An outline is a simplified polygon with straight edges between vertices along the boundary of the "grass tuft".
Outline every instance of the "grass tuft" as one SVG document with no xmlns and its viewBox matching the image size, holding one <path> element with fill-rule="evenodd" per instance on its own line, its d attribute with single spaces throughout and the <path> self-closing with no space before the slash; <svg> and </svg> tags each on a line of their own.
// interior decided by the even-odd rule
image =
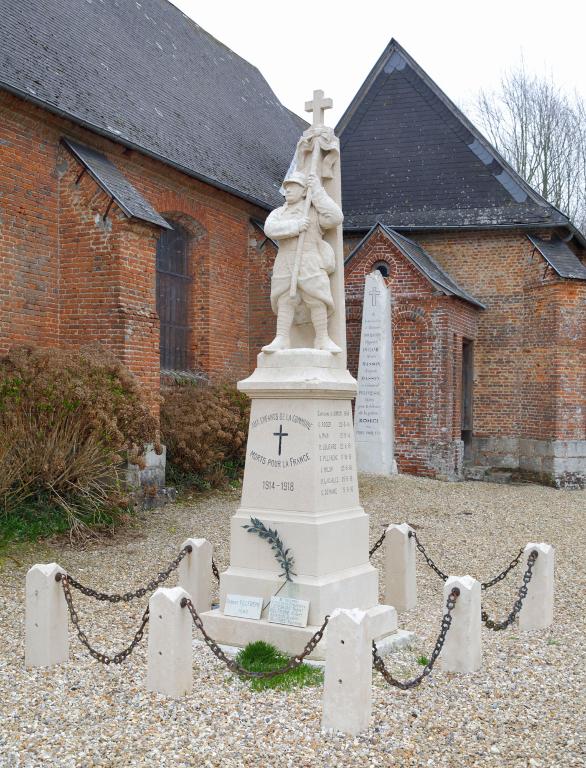
<svg viewBox="0 0 586 768">
<path fill-rule="evenodd" d="M 321 668 L 303 664 L 298 667 L 274 678 L 264 679 L 249 679 L 252 690 L 258 691 L 267 689 L 288 690 L 300 687 L 317 686 L 323 684 L 323 672 Z M 284 654 L 272 645 L 263 641 L 258 641 L 248 645 L 236 655 L 236 661 L 248 671 L 261 672 L 273 671 L 285 665 L 290 658 Z"/>
<path fill-rule="evenodd" d="M 426 666 L 429 662 L 429 659 L 424 655 L 422 655 L 417 658 L 417 663 L 422 666 Z"/>
</svg>

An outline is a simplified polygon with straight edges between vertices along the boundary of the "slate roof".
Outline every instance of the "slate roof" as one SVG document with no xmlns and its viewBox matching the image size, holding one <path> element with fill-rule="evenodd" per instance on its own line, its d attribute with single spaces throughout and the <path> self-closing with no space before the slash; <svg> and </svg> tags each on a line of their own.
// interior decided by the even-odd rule
<svg viewBox="0 0 586 768">
<path fill-rule="evenodd" d="M 582 263 L 570 248 L 567 243 L 555 236 L 550 240 L 546 240 L 533 236 L 528 236 L 529 240 L 560 277 L 586 280 L 586 264 Z"/>
<path fill-rule="evenodd" d="M 383 224 L 376 223 L 367 234 L 346 258 L 345 263 L 346 265 L 372 236 L 377 231 L 382 231 L 415 268 L 432 284 L 435 289 L 446 295 L 456 296 L 479 308 L 484 309 L 484 305 L 459 286 L 456 282 L 438 263 L 430 254 L 418 244 Z"/>
<path fill-rule="evenodd" d="M 393 228 L 424 228 L 528 225 L 574 227 L 564 215 L 540 196 L 511 168 L 482 135 L 395 40 L 391 41 L 337 125 L 343 163 L 342 186 L 346 228 L 365 229 L 380 221 Z"/>
<path fill-rule="evenodd" d="M 0 16 L 0 86 L 110 138 L 160 159 L 188 173 L 268 208 L 282 203 L 279 188 L 291 160 L 300 132 L 308 125 L 281 104 L 258 69 L 248 63 L 202 29 L 167 0 L 20 0 L 3 4 Z"/>
<path fill-rule="evenodd" d="M 165 220 L 148 202 L 108 158 L 104 154 L 70 139 L 62 139 L 63 143 L 83 166 L 94 180 L 110 197 L 114 199 L 127 216 L 139 219 L 166 229 L 173 229 Z"/>
</svg>

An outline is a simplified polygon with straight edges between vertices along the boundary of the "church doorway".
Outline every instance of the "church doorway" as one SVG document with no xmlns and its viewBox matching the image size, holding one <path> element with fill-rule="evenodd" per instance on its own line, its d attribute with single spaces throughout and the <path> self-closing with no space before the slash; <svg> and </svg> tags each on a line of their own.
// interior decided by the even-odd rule
<svg viewBox="0 0 586 768">
<path fill-rule="evenodd" d="M 160 323 L 160 365 L 163 370 L 184 371 L 190 368 L 189 352 L 190 336 L 189 307 L 190 285 L 192 281 L 189 254 L 190 235 L 186 229 L 176 222 L 170 222 L 174 229 L 163 231 L 157 243 L 156 260 L 156 305 Z"/>
<path fill-rule="evenodd" d="M 461 438 L 464 444 L 464 460 L 469 459 L 471 441 L 473 426 L 473 341 L 466 339 L 462 339 L 462 371 L 461 394 Z"/>
</svg>

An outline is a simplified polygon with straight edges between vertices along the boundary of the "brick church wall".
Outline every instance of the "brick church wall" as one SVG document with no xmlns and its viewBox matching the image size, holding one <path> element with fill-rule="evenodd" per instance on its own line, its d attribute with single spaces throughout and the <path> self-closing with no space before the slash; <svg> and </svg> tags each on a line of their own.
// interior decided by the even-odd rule
<svg viewBox="0 0 586 768">
<path fill-rule="evenodd" d="M 158 371 L 159 353 L 158 319 L 154 310 L 154 258 L 158 229 L 137 221 L 128 221 L 122 212 L 115 209 L 104 219 L 110 199 L 86 173 L 75 183 L 80 173 L 79 166 L 62 146 L 58 150 L 58 164 L 61 171 L 59 190 L 59 312 L 60 346 L 75 348 L 86 344 L 97 343 L 110 349 L 128 366 L 142 383 L 150 406 L 154 413 L 158 413 L 159 375 Z"/>
<path fill-rule="evenodd" d="M 0 353 L 6 352 L 12 345 L 25 343 L 57 345 L 59 336 L 58 320 L 59 286 L 58 261 L 58 179 L 56 171 L 56 156 L 52 130 L 39 119 L 40 115 L 18 109 L 22 103 L 7 94 L 0 94 L 0 306 Z"/>
<path fill-rule="evenodd" d="M 250 220 L 264 220 L 265 211 L 6 93 L 0 92 L 0 354 L 16 344 L 67 347 L 98 341 L 113 349 L 146 386 L 154 413 L 158 407 L 159 367 L 155 256 L 158 228 L 125 217 L 115 204 L 103 222 L 108 199 L 87 174 L 75 185 L 81 167 L 59 143 L 66 135 L 105 153 L 157 210 L 189 231 L 192 272 L 190 366 L 218 377 L 236 379 L 250 374 L 261 346 L 273 337 L 275 322 L 269 303 L 270 275 L 276 248 Z M 390 260 L 395 326 L 397 449 L 402 470 L 449 477 L 460 472 L 460 379 L 462 338 L 475 339 L 472 461 L 488 466 L 522 470 L 559 485 L 583 485 L 586 462 L 586 283 L 558 278 L 534 249 L 523 231 L 416 232 L 410 235 L 444 266 L 456 281 L 488 307 L 483 313 L 458 299 L 434 295 L 429 284 L 381 240 L 372 238 L 347 268 L 348 347 L 351 370 L 356 374 L 364 275 L 378 259 Z M 346 254 L 356 246 L 358 237 L 345 237 Z"/>
<path fill-rule="evenodd" d="M 474 414 L 474 432 L 471 461 L 497 468 L 517 470 L 559 486 L 585 485 L 586 479 L 586 370 L 584 329 L 586 285 L 581 281 L 561 279 L 534 248 L 523 231 L 493 232 L 477 231 L 412 235 L 459 283 L 487 307 L 479 317 L 475 359 L 473 408 Z M 549 237 L 550 232 L 535 232 L 538 236 Z"/>
<path fill-rule="evenodd" d="M 393 333 L 395 436 L 395 452 L 399 471 L 432 477 L 454 479 L 462 475 L 463 445 L 461 439 L 461 374 L 463 337 L 474 341 L 479 310 L 459 299 L 438 294 L 429 282 L 398 250 L 382 233 L 375 233 L 353 257 L 346 268 L 347 322 L 349 367 L 354 376 L 357 372 L 360 342 L 361 318 L 365 277 L 379 261 L 388 265 L 389 275 L 386 281 L 391 293 Z"/>
<path fill-rule="evenodd" d="M 277 254 L 277 250 L 273 242 L 266 238 L 260 226 L 251 223 L 249 231 L 249 263 L 250 267 L 249 278 L 249 346 L 250 353 L 249 367 L 252 371 L 256 366 L 257 356 L 263 346 L 273 339 L 276 327 L 276 317 L 272 311 L 270 303 L 271 278 L 273 265 Z"/>
<path fill-rule="evenodd" d="M 249 259 L 248 236 L 251 217 L 262 220 L 266 212 L 249 203 L 189 177 L 161 163 L 102 138 L 7 93 L 0 92 L 0 240 L 0 352 L 22 343 L 50 346 L 76 346 L 93 341 L 101 342 L 117 353 L 146 386 L 154 412 L 158 409 L 159 366 L 155 255 L 159 228 L 125 217 L 114 203 L 105 222 L 102 218 L 109 199 L 86 173 L 76 185 L 81 166 L 59 142 L 65 135 L 105 153 L 155 209 L 186 226 L 192 237 L 190 244 L 192 259 L 192 312 L 191 367 L 205 370 L 213 377 L 236 379 L 250 374 L 251 354 L 249 335 Z"/>
</svg>

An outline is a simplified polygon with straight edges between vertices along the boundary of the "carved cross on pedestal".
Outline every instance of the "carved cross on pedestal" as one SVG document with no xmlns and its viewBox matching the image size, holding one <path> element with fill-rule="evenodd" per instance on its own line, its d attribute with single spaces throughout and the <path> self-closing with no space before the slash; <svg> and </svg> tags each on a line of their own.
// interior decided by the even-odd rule
<svg viewBox="0 0 586 768">
<path fill-rule="evenodd" d="M 324 126 L 324 111 L 333 107 L 333 102 L 331 98 L 324 98 L 324 92 L 321 90 L 315 90 L 313 93 L 313 100 L 305 103 L 305 112 L 313 112 L 313 127 Z"/>
<path fill-rule="evenodd" d="M 281 455 L 282 445 L 282 441 L 283 437 L 288 436 L 288 433 L 283 432 L 282 425 L 283 424 L 281 424 L 278 432 L 273 433 L 273 435 L 279 437 L 278 452 L 279 457 Z"/>
</svg>

